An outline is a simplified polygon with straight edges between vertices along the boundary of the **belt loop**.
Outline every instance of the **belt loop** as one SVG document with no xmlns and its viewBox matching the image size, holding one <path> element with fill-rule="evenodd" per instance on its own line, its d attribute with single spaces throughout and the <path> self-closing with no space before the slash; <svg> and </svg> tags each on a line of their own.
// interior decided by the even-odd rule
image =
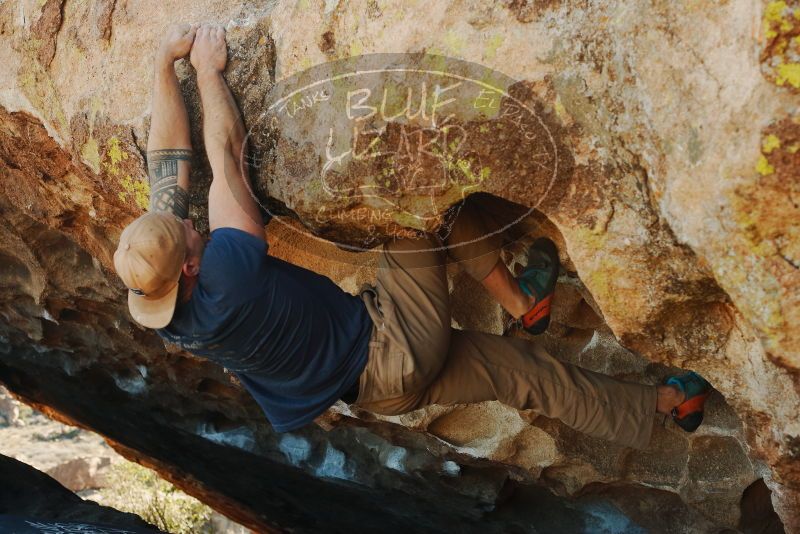
<svg viewBox="0 0 800 534">
<path fill-rule="evenodd" d="M 372 286 L 368 284 L 364 284 L 360 290 L 359 294 L 365 304 L 367 311 L 376 327 L 381 331 L 385 329 L 385 322 L 377 299 L 378 297 L 376 289 Z"/>
</svg>

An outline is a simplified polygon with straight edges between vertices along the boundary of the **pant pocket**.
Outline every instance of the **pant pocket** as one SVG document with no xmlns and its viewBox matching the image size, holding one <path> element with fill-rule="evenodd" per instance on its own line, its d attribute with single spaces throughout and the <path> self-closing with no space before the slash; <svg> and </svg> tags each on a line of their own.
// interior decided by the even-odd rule
<svg viewBox="0 0 800 534">
<path fill-rule="evenodd" d="M 404 393 L 403 380 L 404 355 L 401 351 L 393 350 L 392 344 L 382 335 L 369 342 L 369 357 L 365 372 L 364 396 L 359 396 L 358 402 L 370 402 L 398 397 Z"/>
</svg>

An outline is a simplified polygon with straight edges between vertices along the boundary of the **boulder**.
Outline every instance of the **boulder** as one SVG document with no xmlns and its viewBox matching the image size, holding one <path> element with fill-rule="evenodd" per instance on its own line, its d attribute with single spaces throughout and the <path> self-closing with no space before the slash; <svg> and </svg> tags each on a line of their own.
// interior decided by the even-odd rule
<svg viewBox="0 0 800 534">
<path fill-rule="evenodd" d="M 110 458 L 104 457 L 91 457 L 87 458 L 76 458 L 62 463 L 47 470 L 47 474 L 56 480 L 65 487 L 72 491 L 77 492 L 89 489 L 96 489 L 104 487 L 103 471 L 112 464 Z"/>
<path fill-rule="evenodd" d="M 0 417 L 5 425 L 15 425 L 20 422 L 19 415 L 19 402 L 14 399 L 10 396 L 5 388 L 0 387 Z"/>
<path fill-rule="evenodd" d="M 797 203 L 800 135 L 797 22 L 800 9 L 794 2 L 741 0 L 678 7 L 669 3 L 466 1 L 459 4 L 375 1 L 227 2 L 93 2 L 13 0 L 0 4 L 0 262 L 0 380 L 22 399 L 51 415 L 101 432 L 122 454 L 150 466 L 244 525 L 254 528 L 453 528 L 482 519 L 488 532 L 569 517 L 585 528 L 603 520 L 659 531 L 664 525 L 691 524 L 700 532 L 750 523 L 740 496 L 762 478 L 787 532 L 800 532 L 800 328 L 800 210 Z M 645 451 L 632 451 L 580 436 L 556 422 L 496 405 L 436 407 L 392 419 L 336 407 L 327 414 L 326 431 L 313 426 L 291 435 L 274 434 L 248 395 L 220 368 L 164 345 L 130 319 L 110 260 L 123 227 L 146 208 L 147 190 L 143 153 L 148 126 L 152 52 L 168 20 L 209 20 L 226 25 L 231 53 L 226 75 L 249 128 L 254 188 L 264 210 L 275 216 L 267 229 L 272 253 L 329 276 L 350 292 L 374 275 L 375 247 L 393 236 L 444 229 L 462 197 L 474 195 L 503 230 L 505 261 L 519 270 L 525 245 L 535 235 L 548 235 L 558 242 L 564 267 L 548 344 L 558 357 L 616 376 L 654 383 L 680 368 L 698 370 L 716 386 L 706 425 L 694 436 L 665 425 Z M 388 108 L 402 107 L 406 86 L 422 87 L 410 71 L 449 72 L 470 81 L 448 93 L 484 112 L 462 106 L 449 118 L 454 137 L 434 151 L 403 146 L 415 124 L 397 119 L 367 128 L 346 110 L 380 108 L 379 92 L 347 109 L 348 98 L 308 89 L 364 65 L 383 69 L 401 60 L 404 74 L 375 83 L 396 90 Z M 456 325 L 513 335 L 506 316 L 454 267 L 451 271 Z M 190 65 L 177 64 L 194 129 L 193 217 L 207 229 L 205 196 L 211 177 L 202 149 L 199 103 Z M 449 124 L 428 120 L 425 147 L 436 147 Z M 394 155 L 366 153 L 375 140 L 396 149 Z M 551 506 L 554 515 L 524 515 L 536 503 Z M 278 114 L 281 102 L 294 102 L 293 116 Z M 332 83 L 346 94 L 364 86 Z M 292 87 L 304 89 L 296 101 L 285 100 Z M 676 511 L 668 520 L 644 509 Z M 343 135 L 331 140 L 329 125 Z"/>
<path fill-rule="evenodd" d="M 42 532 L 94 532 L 99 533 L 128 532 L 142 534 L 162 532 L 133 514 L 126 513 L 82 499 L 50 477 L 30 466 L 12 458 L 0 455 L 0 475 L 4 483 L 0 487 L 0 531 L 24 534 L 32 534 Z"/>
</svg>

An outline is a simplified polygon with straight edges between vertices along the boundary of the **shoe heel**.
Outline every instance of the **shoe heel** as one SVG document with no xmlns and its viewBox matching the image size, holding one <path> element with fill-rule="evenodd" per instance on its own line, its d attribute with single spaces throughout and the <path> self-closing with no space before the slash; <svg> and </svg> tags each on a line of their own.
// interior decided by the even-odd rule
<svg viewBox="0 0 800 534">
<path fill-rule="evenodd" d="M 675 387 L 686 395 L 686 400 L 672 410 L 671 415 L 676 424 L 684 430 L 688 432 L 693 432 L 701 425 L 704 415 L 704 408 L 705 402 L 713 389 L 710 384 L 703 377 L 692 371 L 683 375 L 670 377 L 666 380 L 665 384 Z"/>
<path fill-rule="evenodd" d="M 676 417 L 677 413 L 673 409 L 673 419 L 677 425 L 687 432 L 693 432 L 697 430 L 702 423 L 704 416 L 704 412 L 694 412 L 682 418 Z"/>
</svg>

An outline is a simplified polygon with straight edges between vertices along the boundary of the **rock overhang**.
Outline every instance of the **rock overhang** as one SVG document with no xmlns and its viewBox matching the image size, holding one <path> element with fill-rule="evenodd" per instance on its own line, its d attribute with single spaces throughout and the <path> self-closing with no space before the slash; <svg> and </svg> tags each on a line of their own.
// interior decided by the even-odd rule
<svg viewBox="0 0 800 534">
<path fill-rule="evenodd" d="M 744 422 L 748 454 L 772 489 L 774 501 L 790 527 L 796 505 L 796 320 L 796 253 L 791 246 L 797 207 L 783 201 L 793 196 L 793 84 L 785 75 L 783 83 L 747 60 L 762 14 L 760 2 L 739 2 L 677 14 L 657 5 L 634 13 L 622 6 L 577 7 L 566 2 L 533 9 L 519 3 L 491 8 L 469 5 L 460 16 L 434 9 L 426 14 L 367 2 L 358 20 L 359 6 L 277 4 L 267 13 L 236 5 L 205 7 L 228 24 L 232 55 L 227 75 L 248 121 L 255 123 L 276 80 L 335 57 L 384 51 L 401 42 L 406 51 L 448 55 L 483 64 L 519 79 L 565 150 L 572 166 L 543 201 L 512 181 L 489 191 L 526 209 L 537 205 L 532 230 L 557 236 L 574 268 L 572 282 L 603 322 L 590 334 L 566 320 L 553 344 L 581 347 L 591 340 L 620 338 L 624 346 L 648 357 L 638 368 L 658 371 L 658 364 L 692 367 L 709 376 Z M 148 64 L 137 60 L 124 68 L 124 50 L 132 46 L 147 50 L 155 41 L 158 26 L 128 8 L 99 13 L 73 3 L 49 1 L 41 13 L 24 3 L 0 9 L 0 17 L 11 41 L 2 104 L 7 109 L 26 109 L 32 116 L 4 112 L 4 239 L 11 290 L 4 306 L 8 336 L 39 346 L 42 355 L 53 349 L 75 351 L 60 359 L 76 378 L 88 361 L 106 361 L 96 347 L 116 353 L 110 375 L 131 378 L 144 355 L 160 353 L 158 342 L 132 325 L 116 295 L 117 281 L 108 274 L 110 255 L 121 227 L 139 212 L 144 180 L 142 153 L 146 124 Z M 277 172 L 260 175 L 256 187 L 267 209 L 299 218 L 310 230 L 344 242 L 362 242 L 366 234 L 358 210 L 346 203 L 345 216 L 320 219 L 307 195 L 291 172 L 309 165 L 291 145 L 278 145 Z M 793 52 L 775 45 L 794 30 L 784 28 L 797 9 L 782 2 L 768 2 L 763 11 L 768 71 L 786 72 Z M 368 275 L 359 262 L 347 259 L 360 274 L 301 253 L 320 246 L 290 224 L 272 234 L 285 240 L 285 258 L 335 273 L 342 284 Z M 161 391 L 183 387 L 171 364 L 189 368 L 199 362 L 165 359 L 148 378 Z M 211 175 L 200 157 L 194 175 L 194 216 L 204 219 L 203 194 Z M 626 373 L 632 357 L 621 350 L 613 360 L 588 350 L 584 360 Z M 497 312 L 486 307 L 485 313 L 460 317 L 465 326 L 500 328 Z M 190 69 L 179 67 L 193 119 L 200 117 Z M 392 37 L 381 30 L 382 24 L 402 13 L 407 21 Z M 44 251 L 76 246 L 80 261 Z M 113 73 L 108 80 L 80 80 L 80 73 Z M 87 277 L 84 281 L 65 274 L 58 262 Z M 46 34 L 24 45 L 28 30 Z M 181 403 L 176 398 L 166 404 L 182 413 Z M 744 66 L 735 81 L 731 65 Z M 443 422 L 432 429 L 451 435 Z M 396 126 L 386 136 L 403 137 Z M 734 432 L 727 426 L 710 434 Z M 475 302 L 475 287 L 465 302 Z M 303 25 L 285 23 L 299 17 Z"/>
</svg>

